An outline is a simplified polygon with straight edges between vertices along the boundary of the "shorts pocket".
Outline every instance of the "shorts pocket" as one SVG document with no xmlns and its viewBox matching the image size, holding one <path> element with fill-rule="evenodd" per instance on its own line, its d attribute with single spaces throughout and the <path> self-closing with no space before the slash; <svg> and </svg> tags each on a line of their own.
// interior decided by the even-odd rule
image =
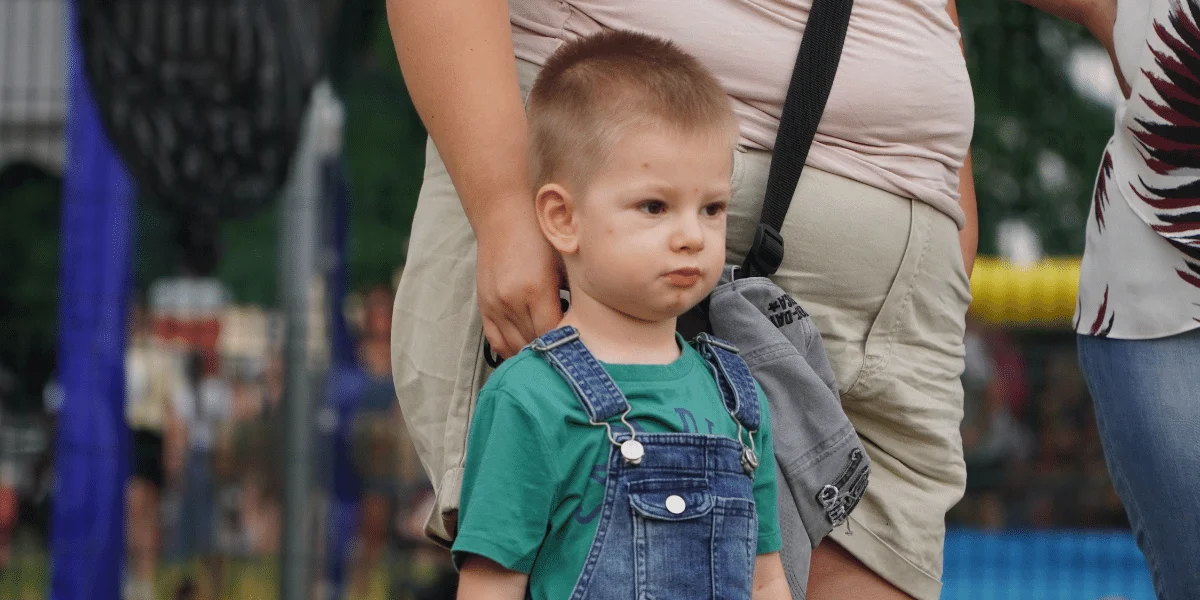
<svg viewBox="0 0 1200 600">
<path fill-rule="evenodd" d="M 929 231 L 929 221 L 923 213 L 915 209 L 916 201 L 909 201 L 911 214 L 908 239 L 898 270 L 880 308 L 867 331 L 863 349 L 863 364 L 854 383 L 848 386 L 842 396 L 853 396 L 856 388 L 872 373 L 880 371 L 885 368 L 890 357 L 892 338 L 898 333 L 896 329 L 906 311 L 910 310 L 914 283 L 928 249 Z"/>
<path fill-rule="evenodd" d="M 732 166 L 730 180 L 731 190 L 737 191 L 740 187 L 744 178 L 745 168 L 745 150 L 739 146 L 733 151 L 732 160 Z"/>
</svg>

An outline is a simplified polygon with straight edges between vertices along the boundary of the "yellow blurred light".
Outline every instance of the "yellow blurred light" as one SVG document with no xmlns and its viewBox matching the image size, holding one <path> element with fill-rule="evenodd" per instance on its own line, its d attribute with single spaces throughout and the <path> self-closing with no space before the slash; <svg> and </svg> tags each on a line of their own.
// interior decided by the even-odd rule
<svg viewBox="0 0 1200 600">
<path fill-rule="evenodd" d="M 1078 257 L 1060 257 L 1046 258 L 1028 266 L 1016 264 L 992 257 L 981 257 L 976 260 L 971 280 L 973 299 L 970 309 L 972 315 L 986 322 L 1001 325 L 1054 328 L 1071 327 L 1076 305 L 1080 261 Z"/>
</svg>

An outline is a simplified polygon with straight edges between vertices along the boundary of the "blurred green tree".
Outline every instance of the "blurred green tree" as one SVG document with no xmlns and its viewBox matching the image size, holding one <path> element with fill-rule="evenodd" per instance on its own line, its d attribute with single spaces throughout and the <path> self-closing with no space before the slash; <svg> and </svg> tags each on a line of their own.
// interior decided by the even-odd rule
<svg viewBox="0 0 1200 600">
<path fill-rule="evenodd" d="M 978 0 L 958 5 L 976 104 L 976 123 L 972 146 L 980 219 L 980 254 L 997 254 L 996 227 L 1005 218 L 1025 218 L 1040 235 L 1046 254 L 1081 254 L 1092 187 L 1102 151 L 1113 127 L 1112 108 L 1083 94 L 1072 80 L 1073 73 L 1095 75 L 1082 60 L 1090 53 L 1093 57 L 1104 52 L 1083 28 L 1055 18 L 1013 0 Z"/>
<path fill-rule="evenodd" d="M 0 366 L 14 373 L 19 380 L 13 406 L 1 407 L 10 411 L 39 406 L 42 388 L 53 372 L 56 347 L 59 237 L 61 206 L 61 179 L 32 164 L 19 163 L 0 168 L 0 250 Z"/>
<path fill-rule="evenodd" d="M 361 289 L 377 283 L 390 284 L 394 273 L 403 263 L 418 192 L 423 178 L 426 133 L 406 91 L 385 19 L 379 18 L 370 30 L 372 37 L 361 58 L 347 74 L 341 87 L 341 96 L 346 106 L 345 149 L 351 192 L 350 246 L 348 253 L 351 289 Z"/>
</svg>

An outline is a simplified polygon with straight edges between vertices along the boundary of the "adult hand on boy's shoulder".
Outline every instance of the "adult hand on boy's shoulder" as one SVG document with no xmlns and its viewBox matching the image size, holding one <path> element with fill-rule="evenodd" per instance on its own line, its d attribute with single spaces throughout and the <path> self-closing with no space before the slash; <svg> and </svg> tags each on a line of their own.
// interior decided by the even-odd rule
<svg viewBox="0 0 1200 600">
<path fill-rule="evenodd" d="M 470 555 L 465 561 L 460 571 L 457 595 L 457 600 L 522 600 L 525 596 L 529 575 L 508 569 L 489 559 L 476 555 Z"/>
<path fill-rule="evenodd" d="M 791 596 L 779 551 L 766 554 L 757 556 L 754 575 L 752 599 L 757 600 L 791 600 Z"/>
<path fill-rule="evenodd" d="M 477 234 L 477 294 L 484 332 L 493 350 L 502 357 L 509 358 L 535 338 L 556 326 L 562 317 L 559 293 L 558 258 L 553 248 L 542 235 L 536 221 L 527 213 L 495 215 L 487 227 L 481 227 Z"/>
</svg>

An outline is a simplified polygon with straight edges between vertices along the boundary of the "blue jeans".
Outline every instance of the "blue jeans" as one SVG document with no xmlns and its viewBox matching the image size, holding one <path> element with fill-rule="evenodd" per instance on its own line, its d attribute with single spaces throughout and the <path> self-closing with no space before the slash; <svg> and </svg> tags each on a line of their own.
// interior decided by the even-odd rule
<svg viewBox="0 0 1200 600">
<path fill-rule="evenodd" d="M 1182 600 L 1200 597 L 1200 465 L 1200 328 L 1183 334 L 1153 340 L 1121 340 L 1078 336 L 1078 355 L 1094 404 L 1106 461 L 1116 489 L 1128 514 L 1136 540 L 1147 561 L 1159 600 Z"/>
<path fill-rule="evenodd" d="M 172 556 L 180 560 L 188 560 L 192 558 L 208 556 L 215 551 L 216 483 L 213 471 L 213 456 L 211 450 L 198 448 L 191 448 L 188 453 L 183 471 L 180 507 L 175 533 Z"/>
</svg>

